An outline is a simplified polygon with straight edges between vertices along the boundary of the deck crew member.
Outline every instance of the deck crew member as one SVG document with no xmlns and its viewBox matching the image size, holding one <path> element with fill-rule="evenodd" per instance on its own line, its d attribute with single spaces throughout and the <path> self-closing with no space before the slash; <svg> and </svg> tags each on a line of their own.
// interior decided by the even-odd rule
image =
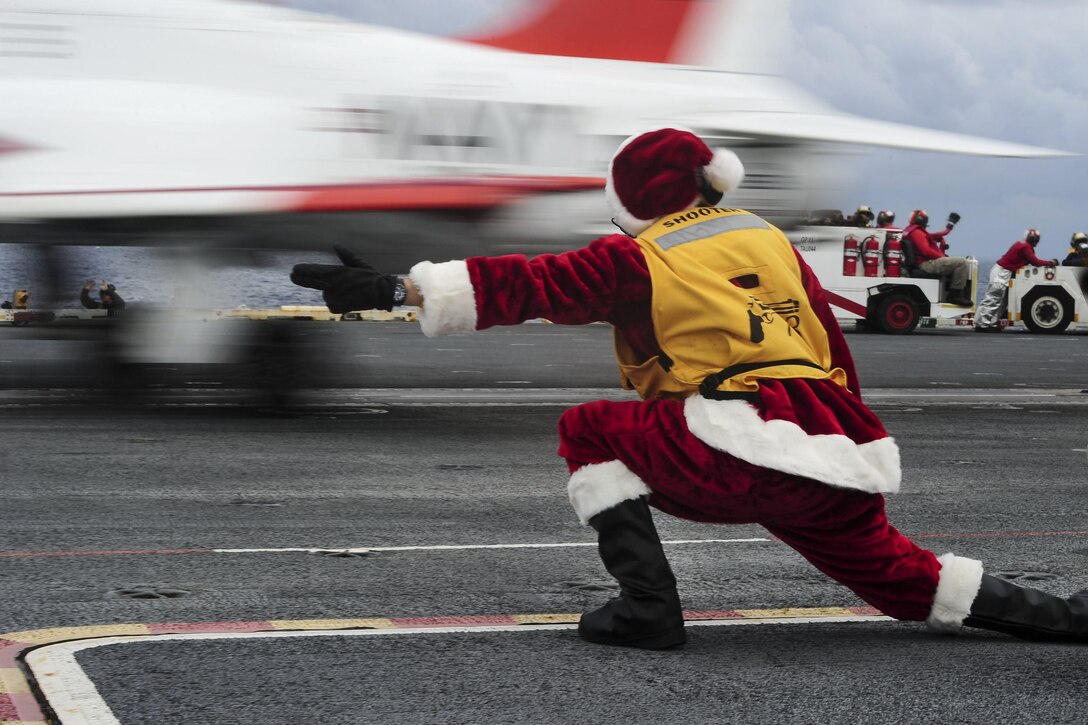
<svg viewBox="0 0 1088 725">
<path fill-rule="evenodd" d="M 993 266 L 990 271 L 988 287 L 983 299 L 978 308 L 974 327 L 976 332 L 1000 332 L 1002 328 L 998 325 L 998 318 L 1001 310 L 1007 299 L 1008 284 L 1014 274 L 1022 268 L 1028 265 L 1053 267 L 1057 265 L 1057 260 L 1041 260 L 1035 254 L 1035 250 L 1040 240 L 1040 232 L 1034 228 L 1030 228 L 1025 232 L 1024 239 L 1013 243 L 1006 252 Z"/>
<path fill-rule="evenodd" d="M 971 306 L 974 302 L 966 289 L 969 275 L 969 261 L 962 257 L 951 257 L 946 254 L 947 244 L 943 238 L 950 233 L 960 218 L 955 212 L 950 215 L 945 229 L 935 232 L 928 231 L 929 218 L 925 210 L 915 210 L 911 216 L 909 225 L 903 230 L 903 239 L 909 241 L 913 246 L 917 266 L 923 271 L 946 279 L 948 287 L 946 303 L 961 306 Z"/>
</svg>

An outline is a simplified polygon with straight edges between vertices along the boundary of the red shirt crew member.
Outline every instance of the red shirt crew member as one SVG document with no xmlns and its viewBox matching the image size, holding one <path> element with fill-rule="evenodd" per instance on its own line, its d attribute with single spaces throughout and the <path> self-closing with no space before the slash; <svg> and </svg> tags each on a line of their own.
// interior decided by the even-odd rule
<svg viewBox="0 0 1088 725">
<path fill-rule="evenodd" d="M 1038 229 L 1029 228 L 1025 233 L 1024 239 L 1014 243 L 990 270 L 988 287 L 983 299 L 978 308 L 975 323 L 975 332 L 1000 332 L 1001 328 L 998 323 L 1001 310 L 1006 300 L 1009 281 L 1016 272 L 1027 265 L 1042 266 L 1057 266 L 1057 260 L 1042 260 L 1036 256 L 1034 250 L 1041 238 Z"/>
<path fill-rule="evenodd" d="M 947 283 L 946 303 L 964 306 L 971 306 L 973 302 L 966 288 L 970 270 L 968 260 L 962 257 L 951 257 L 946 255 L 947 244 L 943 238 L 948 235 L 960 217 L 954 213 L 950 216 L 946 228 L 937 232 L 929 232 L 927 228 L 929 220 L 927 213 L 923 210 L 915 210 L 911 216 L 910 223 L 904 230 L 902 238 L 913 245 L 916 266 L 926 273 L 938 275 Z"/>
</svg>

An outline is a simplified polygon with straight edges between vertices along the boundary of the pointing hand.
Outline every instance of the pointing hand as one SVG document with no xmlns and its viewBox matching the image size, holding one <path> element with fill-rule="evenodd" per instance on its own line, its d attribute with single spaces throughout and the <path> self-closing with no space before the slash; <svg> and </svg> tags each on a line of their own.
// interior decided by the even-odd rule
<svg viewBox="0 0 1088 725">
<path fill-rule="evenodd" d="M 392 310 L 394 303 L 394 292 L 398 278 L 394 275 L 383 275 L 342 245 L 336 244 L 334 248 L 343 265 L 299 264 L 294 266 L 290 277 L 292 282 L 298 285 L 322 291 L 324 300 L 330 311 L 338 314 L 358 310 L 371 309 Z"/>
</svg>

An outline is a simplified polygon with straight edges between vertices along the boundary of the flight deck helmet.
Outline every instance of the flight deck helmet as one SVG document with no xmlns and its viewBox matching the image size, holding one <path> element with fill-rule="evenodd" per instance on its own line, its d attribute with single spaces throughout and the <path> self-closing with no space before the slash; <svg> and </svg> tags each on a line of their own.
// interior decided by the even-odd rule
<svg viewBox="0 0 1088 725">
<path fill-rule="evenodd" d="M 1030 228 L 1026 230 L 1024 239 L 1028 243 L 1034 247 L 1039 243 L 1040 239 L 1040 234 L 1038 230 L 1034 228 Z"/>
<path fill-rule="evenodd" d="M 887 226 L 893 224 L 895 219 L 895 212 L 888 210 L 881 210 L 877 216 L 877 222 L 878 226 Z"/>
<path fill-rule="evenodd" d="M 911 215 L 910 223 L 919 227 L 926 227 L 928 224 L 928 215 L 925 210 L 918 209 L 920 210 L 914 210 Z"/>
</svg>

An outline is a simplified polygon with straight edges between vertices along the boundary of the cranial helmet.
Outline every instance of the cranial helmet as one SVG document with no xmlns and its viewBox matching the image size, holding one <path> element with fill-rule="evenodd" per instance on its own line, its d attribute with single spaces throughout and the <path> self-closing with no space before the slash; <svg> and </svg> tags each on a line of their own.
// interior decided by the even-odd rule
<svg viewBox="0 0 1088 725">
<path fill-rule="evenodd" d="M 1033 246 L 1037 245 L 1040 240 L 1040 234 L 1038 230 L 1034 228 L 1028 228 L 1025 233 L 1025 241 Z"/>
<path fill-rule="evenodd" d="M 606 181 L 605 193 L 616 217 L 616 222 L 627 234 L 637 234 L 648 228 L 660 217 L 696 206 L 701 202 L 716 204 L 723 193 L 739 187 L 744 175 L 744 167 L 734 152 L 724 149 L 711 150 L 698 136 L 688 130 L 673 128 L 661 128 L 632 136 L 623 142 L 612 159 Z"/>
<path fill-rule="evenodd" d="M 920 227 L 925 227 L 928 223 L 928 215 L 925 210 L 916 210 L 912 212 L 910 223 Z"/>
<path fill-rule="evenodd" d="M 888 210 L 883 210 L 878 213 L 877 218 L 877 224 L 881 226 L 888 225 L 894 223 L 895 217 L 895 212 Z"/>
</svg>

